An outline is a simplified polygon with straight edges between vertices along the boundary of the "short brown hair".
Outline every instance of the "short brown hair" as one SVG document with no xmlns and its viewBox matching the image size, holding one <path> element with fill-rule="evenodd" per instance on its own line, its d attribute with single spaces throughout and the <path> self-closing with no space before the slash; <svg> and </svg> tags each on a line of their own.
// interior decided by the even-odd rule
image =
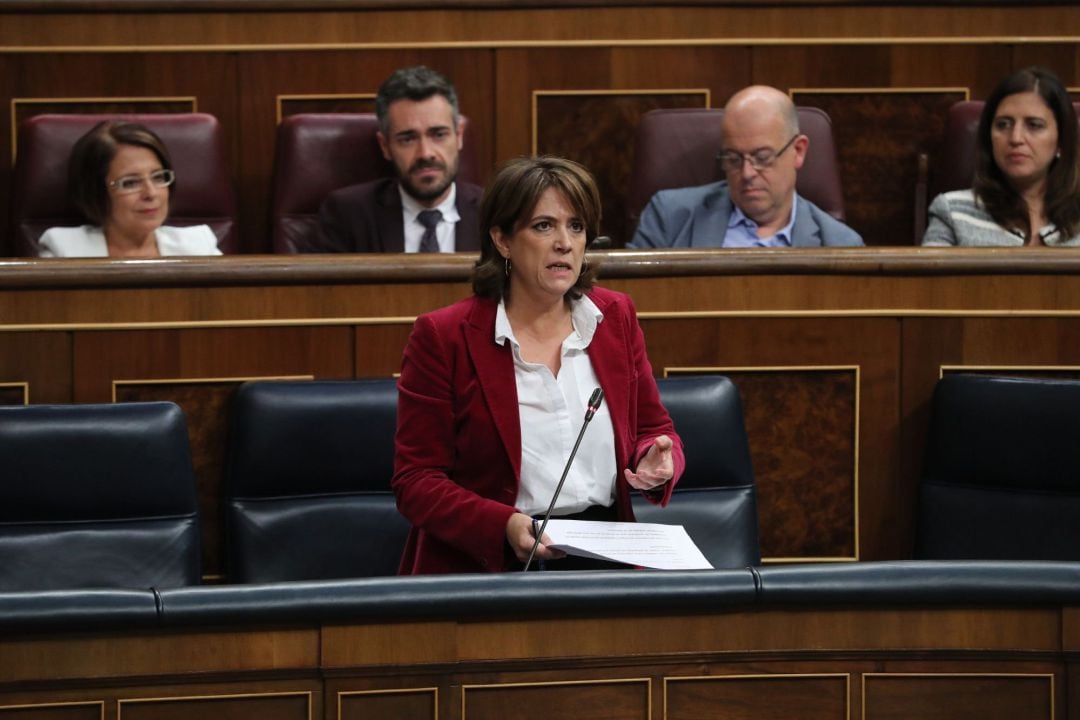
<svg viewBox="0 0 1080 720">
<path fill-rule="evenodd" d="M 104 225 L 111 211 L 111 202 L 107 184 L 109 166 L 121 144 L 145 148 L 155 153 L 164 169 L 172 169 L 171 160 L 164 144 L 158 136 L 141 124 L 123 121 L 107 120 L 98 124 L 79 139 L 73 147 L 68 166 L 68 194 L 76 206 L 90 223 L 99 227 Z M 169 188 L 170 197 L 175 184 Z"/>
<path fill-rule="evenodd" d="M 496 227 L 505 235 L 512 235 L 526 222 L 544 191 L 553 188 L 559 191 L 585 225 L 587 248 L 598 235 L 601 216 L 601 202 L 595 179 L 585 167 L 570 160 L 549 156 L 515 158 L 502 166 L 485 190 L 481 207 L 481 255 L 474 268 L 472 280 L 474 294 L 500 301 L 509 289 L 509 278 L 505 270 L 505 261 L 495 247 L 490 231 Z M 566 295 L 575 299 L 591 288 L 596 276 L 596 268 L 586 266 L 580 273 L 576 282 Z"/>
</svg>

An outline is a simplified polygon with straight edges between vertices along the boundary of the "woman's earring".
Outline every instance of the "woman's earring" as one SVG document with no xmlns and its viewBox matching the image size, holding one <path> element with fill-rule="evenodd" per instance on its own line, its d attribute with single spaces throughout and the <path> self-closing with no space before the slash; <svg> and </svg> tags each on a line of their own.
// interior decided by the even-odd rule
<svg viewBox="0 0 1080 720">
<path fill-rule="evenodd" d="M 1059 148 L 1055 153 L 1055 159 L 1060 159 L 1061 155 L 1061 152 Z"/>
<path fill-rule="evenodd" d="M 504 260 L 504 265 L 505 275 L 509 278 L 511 271 L 511 262 L 508 256 Z"/>
</svg>

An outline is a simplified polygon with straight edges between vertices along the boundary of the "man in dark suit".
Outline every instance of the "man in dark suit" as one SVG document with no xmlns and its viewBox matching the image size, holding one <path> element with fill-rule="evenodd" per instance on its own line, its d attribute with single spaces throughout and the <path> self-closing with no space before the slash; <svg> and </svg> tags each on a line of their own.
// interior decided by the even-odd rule
<svg viewBox="0 0 1080 720">
<path fill-rule="evenodd" d="M 455 89 L 444 76 L 424 66 L 396 70 L 380 87 L 375 101 L 379 127 L 377 137 L 383 156 L 395 166 L 396 176 L 342 188 L 330 194 L 320 208 L 318 237 L 312 251 L 331 252 L 446 252 L 479 250 L 478 212 L 482 189 L 472 184 L 456 182 L 463 136 L 459 122 L 459 108 Z"/>
</svg>

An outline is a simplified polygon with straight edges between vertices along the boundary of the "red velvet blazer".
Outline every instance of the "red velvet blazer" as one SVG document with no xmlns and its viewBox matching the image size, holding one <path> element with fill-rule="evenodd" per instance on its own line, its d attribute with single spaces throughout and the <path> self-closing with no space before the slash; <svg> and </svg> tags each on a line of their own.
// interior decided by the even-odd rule
<svg viewBox="0 0 1080 720">
<path fill-rule="evenodd" d="M 493 341 L 497 302 L 474 297 L 417 318 L 404 353 L 400 381 L 393 487 L 399 509 L 412 525 L 399 569 L 400 574 L 501 571 L 516 561 L 505 538 L 506 523 L 513 513 L 520 476 L 521 434 L 512 350 Z M 587 351 L 606 398 L 615 435 L 617 466 L 633 468 L 659 434 L 673 438 L 675 477 L 651 501 L 666 504 L 684 466 L 682 445 L 660 400 L 633 304 L 627 295 L 598 288 L 588 294 L 604 316 Z M 619 471 L 616 500 L 620 520 L 633 520 L 629 486 Z M 565 463 L 565 458 L 552 458 L 552 462 Z"/>
</svg>

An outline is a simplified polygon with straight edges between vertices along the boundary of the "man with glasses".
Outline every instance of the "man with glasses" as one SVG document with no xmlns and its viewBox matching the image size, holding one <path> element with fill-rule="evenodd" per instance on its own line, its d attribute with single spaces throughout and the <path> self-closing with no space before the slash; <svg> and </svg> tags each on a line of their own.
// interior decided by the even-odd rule
<svg viewBox="0 0 1080 720">
<path fill-rule="evenodd" d="M 702 247 L 807 247 L 864 245 L 858 234 L 795 192 L 797 170 L 803 166 L 809 146 L 809 138 L 799 132 L 797 111 L 789 97 L 777 89 L 765 86 L 751 86 L 735 94 L 726 104 L 722 124 L 724 146 L 717 157 L 727 180 L 702 186 L 665 190 L 655 194 L 642 214 L 630 248 Z"/>
</svg>

